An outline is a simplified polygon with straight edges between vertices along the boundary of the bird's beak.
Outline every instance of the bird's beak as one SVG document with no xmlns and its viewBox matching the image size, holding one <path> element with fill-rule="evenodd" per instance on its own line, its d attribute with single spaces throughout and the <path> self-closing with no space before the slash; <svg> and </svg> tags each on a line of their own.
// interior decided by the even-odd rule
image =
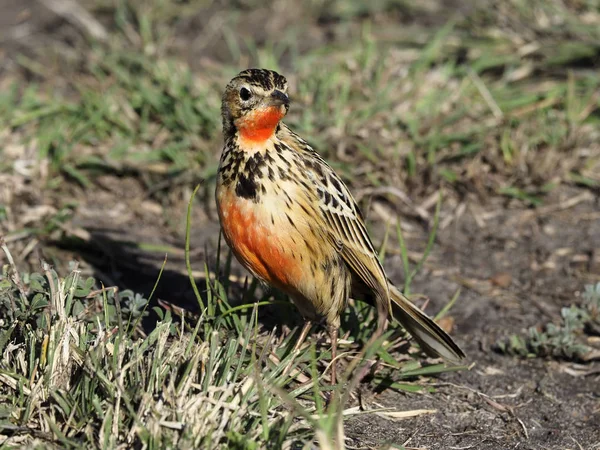
<svg viewBox="0 0 600 450">
<path fill-rule="evenodd" d="M 290 101 L 289 102 L 289 97 L 284 93 L 278 90 L 274 90 L 269 97 L 268 96 L 267 102 L 269 106 L 274 106 L 289 105 Z"/>
</svg>

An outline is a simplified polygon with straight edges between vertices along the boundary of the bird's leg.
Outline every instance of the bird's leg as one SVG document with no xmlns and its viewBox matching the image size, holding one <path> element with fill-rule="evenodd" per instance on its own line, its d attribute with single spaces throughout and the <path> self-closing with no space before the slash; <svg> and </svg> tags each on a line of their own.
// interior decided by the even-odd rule
<svg viewBox="0 0 600 450">
<path fill-rule="evenodd" d="M 334 326 L 329 326 L 328 329 L 330 337 L 331 343 L 331 365 L 332 363 L 331 372 L 331 385 L 335 387 L 336 381 L 336 369 L 337 363 L 336 359 L 337 353 L 338 329 L 338 327 Z"/>
<path fill-rule="evenodd" d="M 301 330 L 299 337 L 294 346 L 292 350 L 292 354 L 296 354 L 304 342 L 312 326 L 312 321 L 306 319 Z M 293 357 L 284 369 L 283 375 L 287 374 L 291 367 L 293 362 Z"/>
</svg>

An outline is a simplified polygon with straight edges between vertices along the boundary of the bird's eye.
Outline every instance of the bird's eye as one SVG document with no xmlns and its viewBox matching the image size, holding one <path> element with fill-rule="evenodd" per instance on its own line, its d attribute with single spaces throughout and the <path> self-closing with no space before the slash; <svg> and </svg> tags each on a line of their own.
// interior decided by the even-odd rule
<svg viewBox="0 0 600 450">
<path fill-rule="evenodd" d="M 241 99 L 244 101 L 246 101 L 250 99 L 252 95 L 250 91 L 247 88 L 243 87 L 242 87 L 239 94 Z"/>
</svg>

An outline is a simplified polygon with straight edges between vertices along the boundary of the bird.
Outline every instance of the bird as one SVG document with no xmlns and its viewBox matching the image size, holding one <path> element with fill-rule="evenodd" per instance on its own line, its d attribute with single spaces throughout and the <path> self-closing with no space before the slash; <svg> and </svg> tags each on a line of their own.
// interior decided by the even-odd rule
<svg viewBox="0 0 600 450">
<path fill-rule="evenodd" d="M 302 315 L 305 322 L 293 349 L 298 351 L 315 322 L 325 325 L 331 341 L 331 384 L 335 386 L 337 345 L 340 316 L 351 297 L 372 304 L 377 309 L 377 328 L 372 334 L 379 337 L 387 327 L 388 318 L 393 317 L 409 332 L 427 354 L 457 363 L 466 356 L 449 335 L 406 297 L 387 277 L 366 228 L 364 218 L 349 189 L 332 167 L 302 138 L 282 122 L 290 107 L 286 78 L 273 70 L 252 68 L 241 72 L 227 84 L 222 96 L 222 112 L 224 146 L 220 158 L 215 193 L 218 215 L 223 236 L 236 258 L 257 279 L 287 294 Z"/>
</svg>

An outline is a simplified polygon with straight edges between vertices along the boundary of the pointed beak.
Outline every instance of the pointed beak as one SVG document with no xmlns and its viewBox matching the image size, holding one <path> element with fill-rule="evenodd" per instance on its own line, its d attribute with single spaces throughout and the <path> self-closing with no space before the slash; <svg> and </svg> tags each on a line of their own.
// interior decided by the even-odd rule
<svg viewBox="0 0 600 450">
<path fill-rule="evenodd" d="M 284 93 L 278 90 L 274 90 L 271 94 L 267 100 L 269 106 L 274 106 L 289 105 L 290 101 L 289 102 L 289 97 Z"/>
</svg>

